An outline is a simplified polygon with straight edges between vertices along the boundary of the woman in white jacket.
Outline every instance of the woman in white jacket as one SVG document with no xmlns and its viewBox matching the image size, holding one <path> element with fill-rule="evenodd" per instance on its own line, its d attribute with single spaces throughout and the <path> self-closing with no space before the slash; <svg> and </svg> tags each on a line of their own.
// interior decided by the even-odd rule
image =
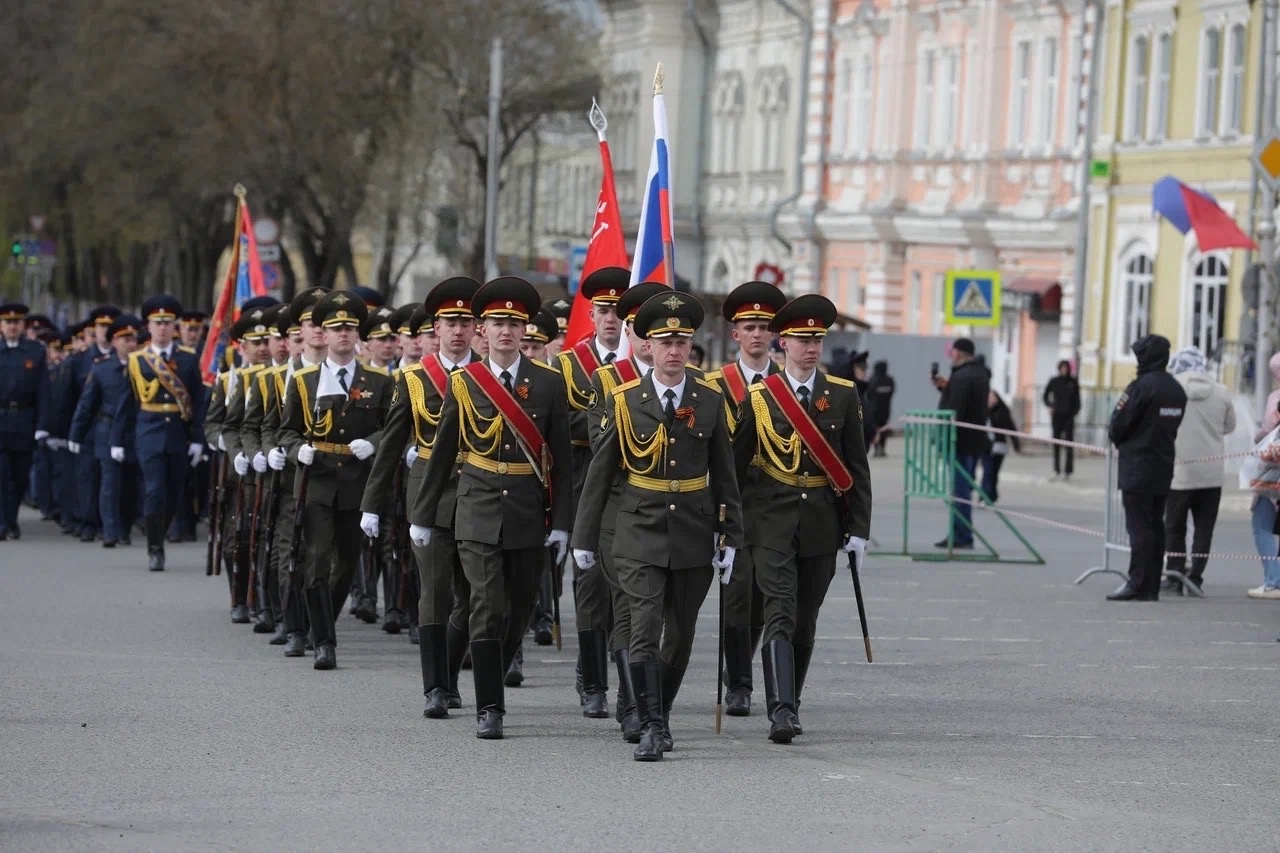
<svg viewBox="0 0 1280 853">
<path fill-rule="evenodd" d="M 1255 494 L 1251 509 L 1251 526 L 1256 548 L 1263 565 L 1263 582 L 1261 586 L 1248 590 L 1247 595 L 1252 598 L 1269 599 L 1280 599 L 1280 561 L 1277 557 L 1278 551 L 1277 537 L 1275 531 L 1277 515 L 1276 501 L 1271 497 Z M 1261 424 L 1254 436 L 1254 445 L 1258 443 L 1280 424 L 1280 390 L 1275 390 L 1269 395 L 1262 415 Z M 1268 366 L 1274 380 L 1280 384 L 1280 352 L 1271 357 Z"/>
<path fill-rule="evenodd" d="M 1198 348 L 1190 347 L 1179 351 L 1170 359 L 1169 370 L 1186 391 L 1187 403 L 1176 441 L 1176 461 L 1170 494 L 1166 504 L 1166 570 L 1186 573 L 1186 557 L 1173 555 L 1187 552 L 1187 519 L 1189 514 L 1195 527 L 1190 551 L 1193 555 L 1188 579 L 1200 588 L 1218 512 L 1224 477 L 1223 453 L 1225 437 L 1235 430 L 1236 422 L 1230 391 L 1206 372 L 1205 358 Z M 1176 594 L 1182 594 L 1182 583 L 1174 577 L 1165 579 L 1164 588 Z M 1198 461 L 1206 457 L 1218 457 L 1212 460 Z"/>
</svg>

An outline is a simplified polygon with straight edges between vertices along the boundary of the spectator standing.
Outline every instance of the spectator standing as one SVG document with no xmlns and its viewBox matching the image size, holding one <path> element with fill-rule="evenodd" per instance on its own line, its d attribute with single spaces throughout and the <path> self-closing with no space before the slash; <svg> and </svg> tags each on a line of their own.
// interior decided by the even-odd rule
<svg viewBox="0 0 1280 853">
<path fill-rule="evenodd" d="M 1189 513 L 1194 523 L 1194 535 L 1190 553 L 1202 555 L 1209 552 L 1222 494 L 1224 438 L 1235 430 L 1236 420 L 1231 395 L 1226 386 L 1214 380 L 1206 371 L 1205 357 L 1197 347 L 1188 347 L 1175 354 L 1169 364 L 1169 371 L 1183 388 L 1187 396 L 1185 414 L 1176 436 L 1176 461 L 1165 517 L 1166 552 L 1187 552 L 1187 518 Z M 1191 561 L 1190 581 L 1200 588 L 1207 558 L 1196 555 Z M 1185 573 L 1186 557 L 1167 556 L 1166 569 Z M 1181 581 L 1169 577 L 1162 588 L 1178 595 L 1183 593 Z M 1192 462 L 1206 457 L 1220 457 L 1213 460 Z"/>
<path fill-rule="evenodd" d="M 985 502 L 993 506 L 998 500 L 998 481 L 1000 469 L 1010 448 L 1015 452 L 1021 452 L 1021 445 L 1017 435 L 991 434 L 990 449 L 983 459 L 983 469 L 982 490 Z M 1017 426 L 1013 419 L 1010 409 L 996 391 L 990 390 L 988 394 L 988 418 L 991 427 L 1012 432 L 1017 432 Z"/>
<path fill-rule="evenodd" d="M 870 410 L 868 419 L 875 428 L 874 456 L 883 457 L 887 452 L 888 425 L 891 419 L 892 407 L 892 399 L 896 389 L 895 380 L 889 375 L 887 361 L 881 360 L 874 363 L 872 376 L 869 381 L 868 394 Z"/>
<path fill-rule="evenodd" d="M 1278 514 L 1276 501 L 1267 495 L 1255 493 L 1251 509 L 1251 526 L 1257 552 L 1262 559 L 1264 577 L 1262 585 L 1248 590 L 1247 595 L 1252 598 L 1267 599 L 1280 599 L 1280 561 L 1277 557 L 1279 552 L 1275 528 Z M 1274 390 L 1268 397 L 1260 426 L 1254 437 L 1255 446 L 1280 424 L 1280 390 Z M 1271 357 L 1268 365 L 1274 380 L 1280 384 L 1280 352 Z"/>
<path fill-rule="evenodd" d="M 1043 402 L 1051 411 L 1052 438 L 1064 441 L 1074 441 L 1074 426 L 1081 407 L 1081 401 L 1078 380 L 1072 375 L 1070 361 L 1063 360 L 1058 363 L 1058 374 L 1047 382 L 1043 396 Z M 1070 478 L 1074 468 L 1074 448 L 1055 443 L 1053 451 L 1054 471 L 1053 480 Z M 1065 454 L 1065 467 L 1061 462 Z"/>
<path fill-rule="evenodd" d="M 951 353 L 952 370 L 948 379 L 936 374 L 933 378 L 934 385 L 942 392 L 937 408 L 954 411 L 956 424 L 986 425 L 988 416 L 989 373 L 981 361 L 975 358 L 975 347 L 972 340 L 960 337 L 952 344 Z M 938 548 L 969 549 L 973 548 L 972 491 L 978 461 L 987 454 L 988 435 L 984 430 L 961 426 L 956 429 L 955 458 L 956 466 L 953 483 L 953 500 L 950 534 L 935 544 Z"/>
<path fill-rule="evenodd" d="M 1175 442 L 1187 402 L 1187 395 L 1180 384 L 1166 370 L 1170 352 L 1170 341 L 1160 335 L 1147 335 L 1131 345 L 1137 360 L 1138 375 L 1121 396 L 1111 416 L 1109 438 L 1119 451 L 1118 486 L 1122 493 L 1131 556 L 1128 582 L 1106 598 L 1115 601 L 1158 601 L 1164 557 L 1164 516 L 1175 464 Z"/>
</svg>

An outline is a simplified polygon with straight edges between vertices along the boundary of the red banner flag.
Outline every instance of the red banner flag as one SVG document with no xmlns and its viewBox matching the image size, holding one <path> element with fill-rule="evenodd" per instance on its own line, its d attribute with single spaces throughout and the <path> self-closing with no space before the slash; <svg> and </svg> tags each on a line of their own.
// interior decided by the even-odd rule
<svg viewBox="0 0 1280 853">
<path fill-rule="evenodd" d="M 580 282 L 597 269 L 610 266 L 628 268 L 630 265 L 625 246 L 609 148 L 605 135 L 607 124 L 603 113 L 593 101 L 591 120 L 598 133 L 603 169 L 602 183 Z M 579 288 L 572 307 L 564 344 L 566 350 L 594 333 L 590 300 L 586 299 Z"/>
<path fill-rule="evenodd" d="M 246 201 L 244 188 L 238 184 L 235 190 L 237 202 L 233 241 L 228 269 L 210 321 L 210 326 L 201 358 L 201 369 L 205 385 L 213 385 L 229 344 L 229 331 L 239 316 L 241 306 L 251 298 L 267 293 L 249 209 Z"/>
</svg>

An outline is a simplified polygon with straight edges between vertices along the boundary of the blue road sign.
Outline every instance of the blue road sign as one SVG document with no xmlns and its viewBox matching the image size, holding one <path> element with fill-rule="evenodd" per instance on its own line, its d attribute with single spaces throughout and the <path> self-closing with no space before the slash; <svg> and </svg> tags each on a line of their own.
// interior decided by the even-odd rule
<svg viewBox="0 0 1280 853">
<path fill-rule="evenodd" d="M 945 281 L 945 322 L 949 325 L 998 326 L 1000 321 L 1001 276 L 999 271 L 987 270 L 952 270 L 947 273 Z"/>
</svg>

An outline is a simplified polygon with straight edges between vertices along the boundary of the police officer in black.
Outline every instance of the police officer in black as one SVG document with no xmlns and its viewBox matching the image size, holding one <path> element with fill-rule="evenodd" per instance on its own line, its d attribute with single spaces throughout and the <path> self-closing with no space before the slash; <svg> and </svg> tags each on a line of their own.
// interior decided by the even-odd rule
<svg viewBox="0 0 1280 853">
<path fill-rule="evenodd" d="M 1175 463 L 1175 440 L 1185 409 L 1187 397 L 1182 387 L 1166 370 L 1171 348 L 1170 340 L 1158 335 L 1148 335 L 1131 344 L 1137 363 L 1138 376 L 1125 390 L 1111 416 L 1109 438 L 1119 451 L 1118 486 L 1122 493 L 1131 552 L 1129 579 L 1125 585 L 1106 598 L 1115 601 L 1157 601 L 1164 558 L 1163 521 Z"/>
<path fill-rule="evenodd" d="M 46 352 L 42 345 L 25 337 L 24 321 L 29 309 L 20 303 L 0 304 L 0 540 L 20 537 L 18 510 L 27 486 L 34 451 L 38 442 L 48 439 L 47 419 L 49 414 L 48 385 L 45 380 Z"/>
</svg>

